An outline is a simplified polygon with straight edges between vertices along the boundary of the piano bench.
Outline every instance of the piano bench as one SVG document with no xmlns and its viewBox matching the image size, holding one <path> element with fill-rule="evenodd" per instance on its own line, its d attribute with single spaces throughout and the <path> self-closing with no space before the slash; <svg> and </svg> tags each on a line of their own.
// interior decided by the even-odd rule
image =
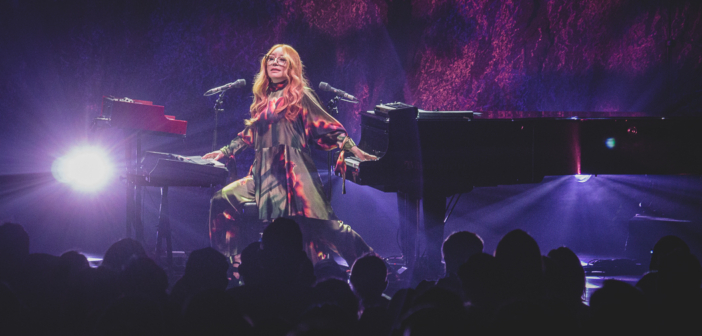
<svg viewBox="0 0 702 336">
<path fill-rule="evenodd" d="M 249 221 L 258 221 L 258 214 L 259 216 L 258 208 L 256 202 L 247 202 L 243 204 L 242 209 L 242 218 L 248 222 Z"/>
<path fill-rule="evenodd" d="M 240 246 L 240 251 L 252 242 L 259 241 L 260 239 L 266 223 L 260 220 L 259 219 L 259 211 L 256 202 L 245 202 L 241 208 L 241 215 L 240 219 L 241 223 L 241 230 L 244 246 Z"/>
</svg>

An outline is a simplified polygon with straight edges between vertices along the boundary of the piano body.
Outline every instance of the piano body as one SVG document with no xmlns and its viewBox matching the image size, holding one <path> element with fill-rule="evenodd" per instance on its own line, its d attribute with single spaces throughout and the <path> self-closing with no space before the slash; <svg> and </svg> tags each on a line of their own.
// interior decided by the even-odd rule
<svg viewBox="0 0 702 336">
<path fill-rule="evenodd" d="M 360 162 L 354 157 L 346 157 L 346 178 L 355 183 L 369 186 L 387 192 L 397 192 L 401 229 L 402 253 L 411 267 L 418 254 L 419 205 L 421 200 L 427 245 L 427 265 L 440 265 L 447 196 L 468 192 L 477 187 L 541 182 L 548 175 L 603 174 L 702 174 L 702 118 L 679 117 L 665 118 L 643 117 L 639 114 L 603 112 L 459 112 L 422 111 L 413 106 L 400 103 L 377 105 L 374 111 L 361 112 L 362 132 L 358 147 L 379 157 L 377 161 Z M 433 269 L 436 275 L 441 270 Z"/>
</svg>

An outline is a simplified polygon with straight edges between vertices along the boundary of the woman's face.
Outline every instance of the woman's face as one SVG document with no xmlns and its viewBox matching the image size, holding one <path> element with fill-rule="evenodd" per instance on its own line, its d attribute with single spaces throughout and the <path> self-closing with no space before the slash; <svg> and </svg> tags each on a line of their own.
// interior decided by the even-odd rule
<svg viewBox="0 0 702 336">
<path fill-rule="evenodd" d="M 286 78 L 286 73 L 288 66 L 289 61 L 285 55 L 282 47 L 278 47 L 269 54 L 266 63 L 267 74 L 270 79 L 273 83 L 278 83 L 284 81 Z"/>
</svg>

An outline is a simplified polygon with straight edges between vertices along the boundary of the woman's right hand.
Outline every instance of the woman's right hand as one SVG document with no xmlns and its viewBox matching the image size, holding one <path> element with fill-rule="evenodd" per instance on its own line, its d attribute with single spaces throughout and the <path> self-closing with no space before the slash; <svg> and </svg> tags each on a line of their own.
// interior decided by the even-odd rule
<svg viewBox="0 0 702 336">
<path fill-rule="evenodd" d="M 202 156 L 202 159 L 213 159 L 218 161 L 226 155 L 221 151 L 219 150 L 208 153 Z"/>
</svg>

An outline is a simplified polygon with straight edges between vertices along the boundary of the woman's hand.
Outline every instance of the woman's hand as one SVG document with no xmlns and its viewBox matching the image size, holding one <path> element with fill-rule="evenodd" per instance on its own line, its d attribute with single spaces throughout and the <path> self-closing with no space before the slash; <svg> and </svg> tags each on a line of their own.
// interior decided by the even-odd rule
<svg viewBox="0 0 702 336">
<path fill-rule="evenodd" d="M 349 149 L 357 158 L 358 158 L 362 161 L 375 161 L 379 159 L 376 156 L 369 154 L 363 151 L 356 146 L 353 147 Z"/>
<path fill-rule="evenodd" d="M 202 159 L 213 159 L 218 161 L 226 155 L 221 151 L 217 150 L 209 153 L 202 156 Z"/>
</svg>

